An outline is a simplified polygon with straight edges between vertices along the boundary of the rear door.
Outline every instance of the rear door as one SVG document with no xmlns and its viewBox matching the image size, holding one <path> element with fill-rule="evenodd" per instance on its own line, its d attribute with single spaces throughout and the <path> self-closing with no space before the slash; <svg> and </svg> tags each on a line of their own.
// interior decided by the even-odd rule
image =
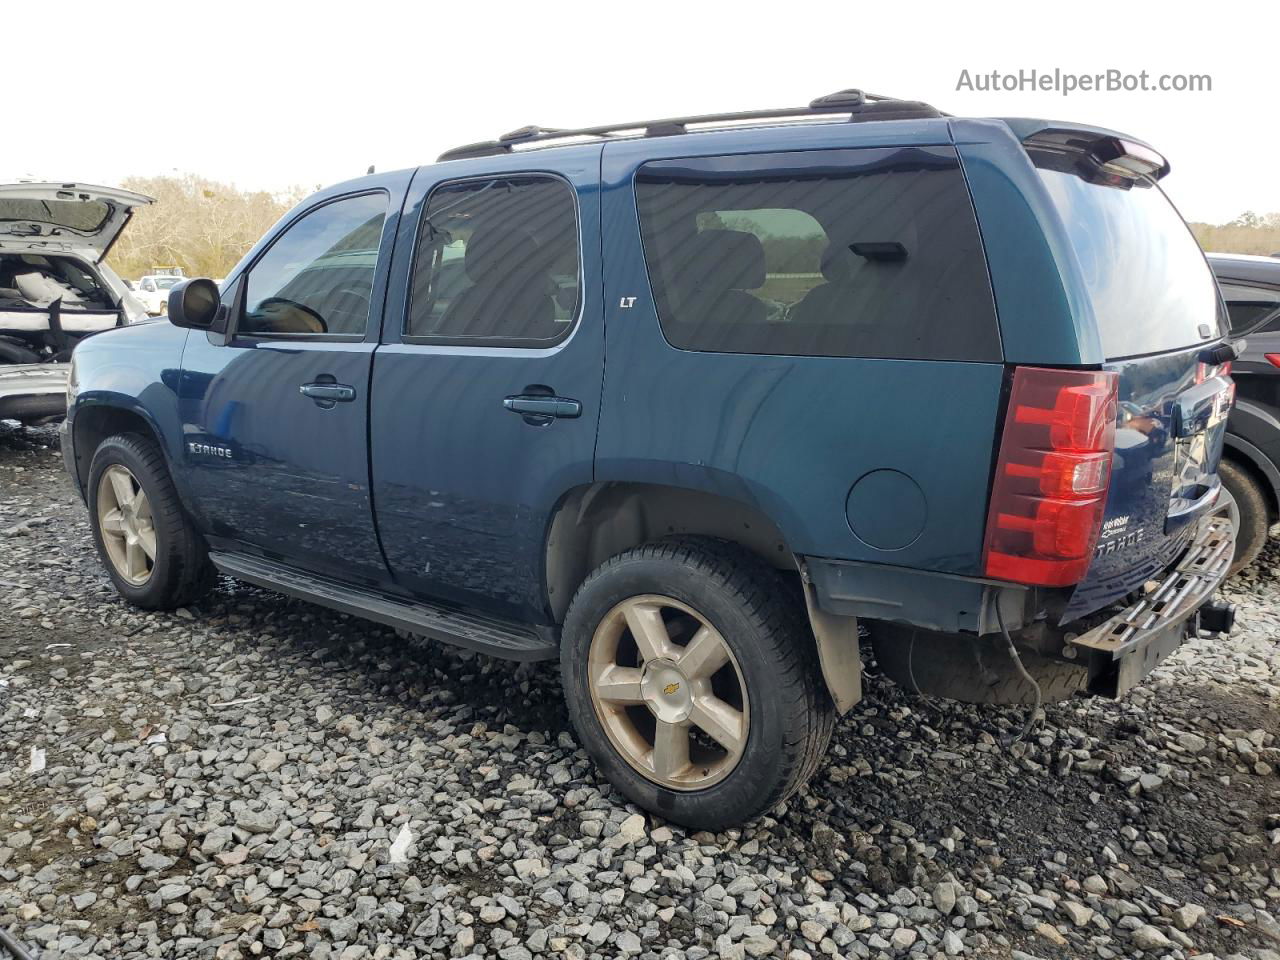
<svg viewBox="0 0 1280 960">
<path fill-rule="evenodd" d="M 218 548 L 263 552 L 288 562 L 346 578 L 382 580 L 386 573 L 374 530 L 369 487 L 368 454 L 369 381 L 397 209 L 403 187 L 398 191 L 379 189 L 327 198 L 294 218 L 225 290 L 229 303 L 237 285 L 245 285 L 244 308 L 230 343 L 193 331 L 184 352 L 180 391 L 184 471 L 199 524 Z"/>
<path fill-rule="evenodd" d="M 1088 297 L 1105 361 L 1103 368 L 1117 373 L 1119 404 L 1115 453 L 1101 536 L 1086 577 L 1074 593 L 1063 619 L 1089 612 L 1125 595 L 1168 566 L 1186 545 L 1195 521 L 1213 507 L 1219 493 L 1218 470 L 1234 388 L 1225 370 L 1205 361 L 1227 332 L 1215 281 L 1201 250 L 1179 214 L 1153 180 L 1084 177 L 1077 167 L 1048 157 L 1036 157 L 1039 175 L 1060 217 Z"/>
<path fill-rule="evenodd" d="M 378 531 L 396 581 L 413 592 L 537 621 L 548 618 L 544 584 L 544 549 L 549 518 L 558 502 L 572 487 L 591 482 L 603 368 L 598 182 L 600 146 L 555 151 L 552 167 L 536 155 L 453 162 L 419 170 L 406 205 L 386 323 L 373 370 L 371 454 Z"/>
</svg>

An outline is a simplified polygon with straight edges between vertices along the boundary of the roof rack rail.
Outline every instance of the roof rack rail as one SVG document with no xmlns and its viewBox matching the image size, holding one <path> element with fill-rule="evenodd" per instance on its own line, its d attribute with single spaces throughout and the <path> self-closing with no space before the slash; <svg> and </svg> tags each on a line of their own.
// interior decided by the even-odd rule
<svg viewBox="0 0 1280 960">
<path fill-rule="evenodd" d="M 438 161 L 498 155 L 513 152 L 517 146 L 576 138 L 610 139 L 628 132 L 641 131 L 644 137 L 672 136 L 693 132 L 687 128 L 697 125 L 730 124 L 743 121 L 784 119 L 848 113 L 850 122 L 947 116 L 928 104 L 869 93 L 856 89 L 848 89 L 814 99 L 807 107 L 780 108 L 657 119 L 570 129 L 552 128 L 530 125 L 503 134 L 498 139 L 459 146 L 440 154 Z"/>
</svg>

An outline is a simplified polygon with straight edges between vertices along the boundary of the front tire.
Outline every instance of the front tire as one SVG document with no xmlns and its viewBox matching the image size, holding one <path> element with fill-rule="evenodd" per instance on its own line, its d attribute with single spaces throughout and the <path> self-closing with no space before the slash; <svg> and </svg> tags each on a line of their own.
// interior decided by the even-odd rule
<svg viewBox="0 0 1280 960">
<path fill-rule="evenodd" d="M 834 709 L 821 679 L 814 643 L 800 602 L 782 575 L 736 544 L 703 538 L 682 538 L 649 544 L 623 553 L 602 565 L 580 587 L 566 616 L 561 655 L 563 682 L 570 715 L 581 741 L 611 783 L 636 805 L 694 829 L 717 830 L 749 820 L 785 800 L 812 775 L 825 751 L 834 723 Z"/>
<path fill-rule="evenodd" d="M 1269 534 L 1270 518 L 1267 504 L 1260 486 L 1250 473 L 1224 458 L 1220 463 L 1218 472 L 1222 483 L 1236 503 L 1233 519 L 1237 522 L 1235 555 L 1227 576 L 1232 576 L 1256 560 L 1262 549 Z"/>
<path fill-rule="evenodd" d="M 86 492 L 95 546 L 118 592 L 133 604 L 146 609 L 172 609 L 194 601 L 208 591 L 215 577 L 203 540 L 194 529 L 181 506 L 161 452 L 149 438 L 136 434 L 119 434 L 102 441 L 92 457 Z"/>
</svg>

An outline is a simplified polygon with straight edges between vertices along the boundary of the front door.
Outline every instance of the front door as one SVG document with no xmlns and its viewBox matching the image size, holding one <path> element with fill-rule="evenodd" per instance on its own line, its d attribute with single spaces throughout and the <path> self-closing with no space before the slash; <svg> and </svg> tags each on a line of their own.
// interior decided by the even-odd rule
<svg viewBox="0 0 1280 960">
<path fill-rule="evenodd" d="M 535 172 L 527 155 L 446 164 L 450 177 L 419 171 L 406 204 L 388 304 L 404 304 L 401 324 L 390 306 L 374 365 L 371 414 L 373 483 L 378 527 L 389 565 L 399 584 L 414 592 L 530 619 L 545 619 L 544 549 L 550 516 L 565 492 L 593 480 L 593 457 L 603 370 L 598 184 L 599 146 L 560 152 L 554 169 Z"/>
<path fill-rule="evenodd" d="M 227 289 L 228 299 L 236 282 L 245 284 L 242 311 L 229 344 L 195 331 L 184 352 L 181 392 L 185 469 L 198 522 L 216 548 L 260 552 L 294 564 L 350 578 L 380 579 L 386 575 L 373 524 L 368 477 L 369 382 L 388 257 L 394 232 L 388 191 L 377 190 L 323 201 L 292 221 Z"/>
</svg>

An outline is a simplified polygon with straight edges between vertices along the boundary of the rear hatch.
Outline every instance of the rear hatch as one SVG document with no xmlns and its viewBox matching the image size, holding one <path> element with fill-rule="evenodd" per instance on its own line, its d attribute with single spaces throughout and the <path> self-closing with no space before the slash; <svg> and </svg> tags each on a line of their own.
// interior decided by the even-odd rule
<svg viewBox="0 0 1280 960">
<path fill-rule="evenodd" d="M 1113 461 L 1099 538 L 1085 576 L 1072 593 L 1062 619 L 1066 621 L 1088 614 L 1130 593 L 1169 565 L 1186 546 L 1196 520 L 1212 509 L 1219 493 L 1217 474 L 1233 392 L 1228 366 L 1213 352 L 1227 332 L 1216 284 L 1201 250 L 1183 220 L 1155 182 L 1168 168 L 1157 154 L 1149 154 L 1158 163 L 1084 164 L 1073 150 L 1028 144 L 1029 153 L 1064 225 L 1093 310 L 1105 361 L 1103 369 L 1116 375 L 1118 410 Z"/>
<path fill-rule="evenodd" d="M 73 183 L 37 182 L 0 183 L 0 252 L 48 253 L 60 251 L 73 252 L 95 263 L 104 257 L 128 222 L 135 208 L 152 202 L 151 198 L 122 189 Z"/>
</svg>

